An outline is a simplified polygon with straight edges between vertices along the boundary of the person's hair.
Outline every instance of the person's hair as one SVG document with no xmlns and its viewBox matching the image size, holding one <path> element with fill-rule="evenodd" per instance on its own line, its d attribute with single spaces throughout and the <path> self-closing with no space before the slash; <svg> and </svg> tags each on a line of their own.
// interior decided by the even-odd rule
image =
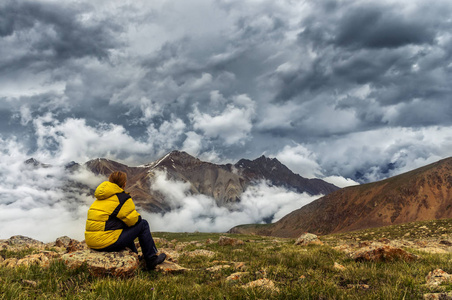
<svg viewBox="0 0 452 300">
<path fill-rule="evenodd" d="M 120 187 L 123 188 L 125 185 L 127 181 L 127 177 L 126 173 L 119 171 L 114 171 L 109 177 L 109 181 L 116 184 Z"/>
</svg>

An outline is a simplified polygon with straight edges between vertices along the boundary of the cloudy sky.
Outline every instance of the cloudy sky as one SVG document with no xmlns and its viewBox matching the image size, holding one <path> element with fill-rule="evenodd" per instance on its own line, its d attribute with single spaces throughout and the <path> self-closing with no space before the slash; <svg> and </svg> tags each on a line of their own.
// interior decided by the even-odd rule
<svg viewBox="0 0 452 300">
<path fill-rule="evenodd" d="M 64 190 L 61 182 L 54 182 L 60 175 L 61 169 L 48 169 L 51 177 L 17 164 L 30 157 L 57 166 L 72 161 L 82 162 L 99 157 L 104 157 L 132 165 L 148 163 L 175 149 L 183 150 L 204 160 L 219 163 L 235 162 L 242 158 L 254 159 L 263 154 L 277 158 L 295 172 L 309 178 L 320 177 L 341 186 L 380 180 L 452 156 L 452 2 L 447 0 L 373 1 L 216 0 L 166 1 L 108 1 L 2 0 L 0 4 L 0 155 L 2 226 L 14 215 L 6 207 L 22 212 L 24 207 L 36 207 L 36 220 L 46 216 L 38 204 L 58 203 Z M 82 208 L 66 207 L 64 211 L 86 211 Z M 272 195 L 280 193 L 264 187 Z"/>
<path fill-rule="evenodd" d="M 83 162 L 96 157 L 105 157 L 133 165 L 152 161 L 177 148 L 211 162 L 235 162 L 241 158 L 253 159 L 263 154 L 277 158 L 302 176 L 327 178 L 339 184 L 354 181 L 362 183 L 385 178 L 452 155 L 452 17 L 452 1 L 432 1 L 304 1 L 282 0 L 103 1 L 3 0 L 0 4 L 0 141 L 18 149 L 2 149 L 11 156 L 17 151 L 50 163 Z"/>
</svg>

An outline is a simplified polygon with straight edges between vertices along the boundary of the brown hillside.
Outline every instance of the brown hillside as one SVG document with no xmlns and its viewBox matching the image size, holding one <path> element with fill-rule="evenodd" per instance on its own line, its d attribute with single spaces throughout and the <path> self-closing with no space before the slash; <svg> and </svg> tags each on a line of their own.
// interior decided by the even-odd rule
<svg viewBox="0 0 452 300">
<path fill-rule="evenodd" d="M 336 233 L 389 225 L 425 220 L 448 218 L 452 218 L 452 158 L 448 158 L 415 170 L 378 182 L 345 188 L 332 193 L 317 200 L 287 215 L 277 222 L 267 226 L 241 226 L 231 229 L 231 232 L 252 232 L 263 235 L 271 235 L 283 237 L 294 237 L 304 232 L 310 232 L 318 234 Z"/>
</svg>

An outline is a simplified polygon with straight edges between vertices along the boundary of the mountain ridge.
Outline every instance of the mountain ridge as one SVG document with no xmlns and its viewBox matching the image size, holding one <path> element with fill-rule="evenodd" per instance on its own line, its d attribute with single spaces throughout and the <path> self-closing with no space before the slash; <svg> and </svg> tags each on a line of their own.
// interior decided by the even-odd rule
<svg viewBox="0 0 452 300">
<path fill-rule="evenodd" d="M 268 179 L 273 185 L 280 186 L 284 186 L 287 188 L 291 188 L 300 193 L 306 192 L 311 195 L 322 193 L 323 194 L 328 194 L 338 189 L 337 187 L 320 179 L 315 178 L 311 179 L 305 178 L 293 172 L 276 158 L 269 158 L 262 155 L 262 156 L 252 161 L 250 160 L 242 159 L 234 165 L 238 168 L 242 168 L 245 175 L 246 176 L 253 179 Z M 278 172 L 273 173 L 274 169 Z M 264 166 L 264 168 L 260 168 L 260 166 Z"/>
<path fill-rule="evenodd" d="M 250 233 L 288 237 L 294 237 L 303 232 L 312 232 L 318 234 L 327 234 L 344 232 L 424 220 L 448 218 L 452 218 L 452 158 L 447 158 L 434 163 L 381 181 L 343 188 L 318 199 L 290 213 L 274 223 L 267 226 L 258 226 L 254 225 L 233 227 L 230 231 L 236 233 Z"/>
<path fill-rule="evenodd" d="M 189 192 L 193 194 L 203 194 L 215 199 L 218 206 L 233 207 L 235 203 L 239 202 L 241 194 L 250 186 L 264 180 L 276 186 L 280 186 L 301 193 L 305 192 L 310 195 L 327 194 L 340 188 L 319 179 L 308 179 L 294 173 L 275 158 L 267 158 L 263 156 L 252 161 L 243 159 L 235 164 L 216 164 L 203 161 L 183 151 L 174 150 L 153 162 L 135 167 L 131 167 L 111 160 L 98 158 L 89 161 L 84 164 L 92 173 L 107 176 L 113 171 L 124 171 L 128 176 L 128 184 L 125 189 L 130 193 L 136 204 L 151 212 L 167 212 L 172 209 L 161 193 L 151 189 L 152 182 L 159 172 L 164 172 L 169 180 L 183 181 L 190 184 Z"/>
</svg>

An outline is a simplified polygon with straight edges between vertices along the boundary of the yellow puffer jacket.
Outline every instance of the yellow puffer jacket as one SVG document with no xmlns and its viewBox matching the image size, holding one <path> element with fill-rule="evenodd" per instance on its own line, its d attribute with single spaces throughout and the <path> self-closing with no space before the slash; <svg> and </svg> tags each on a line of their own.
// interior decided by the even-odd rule
<svg viewBox="0 0 452 300">
<path fill-rule="evenodd" d="M 96 199 L 89 209 L 86 225 L 85 234 L 85 240 L 87 245 L 93 249 L 101 249 L 111 245 L 117 241 L 124 228 L 135 225 L 140 219 L 140 214 L 135 210 L 135 206 L 130 195 L 124 192 L 124 190 L 117 185 L 106 180 L 98 186 L 94 195 Z"/>
</svg>

